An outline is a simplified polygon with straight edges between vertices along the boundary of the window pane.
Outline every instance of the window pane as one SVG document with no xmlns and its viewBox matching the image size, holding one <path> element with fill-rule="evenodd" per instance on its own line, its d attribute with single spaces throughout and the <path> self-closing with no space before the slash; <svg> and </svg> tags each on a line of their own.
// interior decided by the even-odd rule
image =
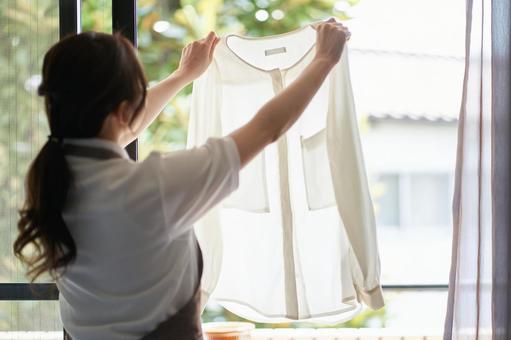
<svg viewBox="0 0 511 340">
<path fill-rule="evenodd" d="M 411 216 L 410 225 L 422 227 L 448 227 L 451 222 L 450 210 L 451 192 L 451 184 L 449 180 L 449 174 L 411 174 L 410 200 L 411 204 L 410 209 L 414 212 Z"/>
<path fill-rule="evenodd" d="M 399 180 L 398 174 L 382 174 L 374 182 L 373 186 L 374 208 L 377 224 L 381 226 L 399 226 L 400 222 L 399 211 L 400 213 Z"/>
<path fill-rule="evenodd" d="M 23 202 L 24 192 L 24 177 L 30 163 L 46 140 L 48 130 L 43 101 L 35 94 L 41 78 L 42 59 L 46 50 L 59 39 L 58 1 L 48 0 L 31 1 L 14 0 L 0 2 L 0 29 L 2 40 L 0 59 L 0 81 L 2 85 L 0 90 L 0 180 L 2 190 L 0 194 L 0 282 L 26 282 L 25 269 L 13 256 L 12 245 L 17 234 L 17 212 Z M 61 328 L 58 318 L 58 312 L 55 302 L 11 302 L 1 301 L 0 306 L 0 330 L 17 330 L 40 329 L 56 330 Z"/>
<path fill-rule="evenodd" d="M 447 290 L 431 291 L 410 291 L 389 291 L 384 294 L 386 301 L 386 312 L 385 327 L 397 329 L 436 330 L 440 335 L 443 329 L 447 304 Z"/>
<path fill-rule="evenodd" d="M 228 0 L 217 2 L 199 0 L 186 2 L 186 6 L 163 0 L 139 1 L 139 53 L 150 81 L 162 79 L 177 67 L 181 50 L 186 43 L 202 37 L 211 29 L 219 34 L 236 33 L 257 36 L 282 33 L 334 14 L 345 21 L 353 34 L 349 43 L 351 77 L 359 119 L 364 155 L 377 221 L 383 283 L 447 283 L 450 263 L 452 182 L 455 163 L 457 120 L 462 87 L 464 58 L 464 1 L 419 0 L 307 1 L 298 6 L 287 0 L 272 1 Z M 389 320 L 384 324 L 408 327 L 430 326 L 441 330 L 446 298 L 446 292 L 433 292 L 434 296 L 427 293 L 385 293 L 389 303 L 387 309 L 364 315 L 361 322 L 377 328 L 381 319 Z M 169 103 L 155 122 L 140 138 L 140 154 L 142 159 L 152 150 L 177 150 L 185 146 L 188 117 L 190 86 Z M 204 321 L 237 320 L 236 316 L 212 304 L 203 316 Z M 405 320 L 413 315 L 415 319 L 410 323 Z M 430 23 L 431 18 L 435 18 L 434 28 Z"/>
<path fill-rule="evenodd" d="M 112 33 L 112 0 L 88 0 L 80 2 L 82 5 L 81 10 L 82 30 L 83 32 L 87 31 L 106 32 Z"/>
<path fill-rule="evenodd" d="M 464 65 L 464 1 L 391 0 L 387 1 L 363 0 L 356 7 L 356 16 L 349 24 L 352 35 L 350 42 L 350 72 L 358 114 L 361 116 L 361 138 L 377 222 L 382 279 L 384 284 L 410 284 L 447 283 L 450 269 L 452 221 L 451 211 L 457 137 L 457 118 L 461 99 Z M 436 21 L 432 32 L 427 26 L 433 16 Z M 393 224 L 398 228 L 389 228 Z"/>
<path fill-rule="evenodd" d="M 63 329 L 59 316 L 59 307 L 57 301 L 0 301 L 0 332 L 5 331 L 57 331 Z"/>
</svg>

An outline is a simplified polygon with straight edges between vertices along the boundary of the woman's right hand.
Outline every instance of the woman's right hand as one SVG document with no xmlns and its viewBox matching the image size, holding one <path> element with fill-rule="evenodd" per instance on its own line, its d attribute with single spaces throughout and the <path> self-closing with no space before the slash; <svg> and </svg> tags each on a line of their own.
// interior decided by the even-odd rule
<svg viewBox="0 0 511 340">
<path fill-rule="evenodd" d="M 351 35 L 350 31 L 341 23 L 337 22 L 334 18 L 332 18 L 324 22 L 314 25 L 317 32 L 316 47 L 316 54 L 315 58 L 327 62 L 333 66 L 339 61 L 345 44 Z"/>
<path fill-rule="evenodd" d="M 216 46 L 220 39 L 214 32 L 210 32 L 205 38 L 193 42 L 187 45 L 183 50 L 179 66 L 176 72 L 181 75 L 189 81 L 193 81 L 205 71 L 213 60 L 213 54 Z"/>
</svg>

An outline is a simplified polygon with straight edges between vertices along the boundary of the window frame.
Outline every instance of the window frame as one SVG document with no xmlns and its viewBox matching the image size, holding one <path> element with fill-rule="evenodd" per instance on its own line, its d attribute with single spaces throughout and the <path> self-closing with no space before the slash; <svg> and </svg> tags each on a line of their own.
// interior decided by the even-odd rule
<svg viewBox="0 0 511 340">
<path fill-rule="evenodd" d="M 58 300 L 58 289 L 55 283 L 8 283 L 0 282 L 0 301 L 46 301 Z M 136 49 L 137 45 L 137 13 L 136 8 L 137 4 L 136 0 L 112 0 L 112 26 L 114 31 L 119 31 L 131 41 Z M 81 12 L 82 0 L 59 0 L 59 35 L 61 39 L 70 34 L 76 34 L 81 32 Z M 138 139 L 126 146 L 126 150 L 131 159 L 138 160 Z"/>
</svg>

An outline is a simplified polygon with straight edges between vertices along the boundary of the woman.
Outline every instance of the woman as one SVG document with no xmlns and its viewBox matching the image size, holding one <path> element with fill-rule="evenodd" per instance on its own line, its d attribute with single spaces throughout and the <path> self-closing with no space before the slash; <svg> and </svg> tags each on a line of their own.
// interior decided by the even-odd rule
<svg viewBox="0 0 511 340">
<path fill-rule="evenodd" d="M 300 116 L 332 68 L 339 60 L 349 31 L 334 19 L 317 25 L 316 57 L 295 81 L 261 108 L 250 122 L 223 138 L 211 138 L 202 147 L 171 153 L 153 153 L 140 163 L 131 161 L 124 148 L 152 122 L 172 96 L 206 70 L 218 40 L 214 33 L 187 46 L 183 51 L 179 68 L 163 81 L 146 91 L 147 84 L 142 68 L 130 43 L 120 35 L 85 33 L 65 38 L 53 46 L 44 56 L 42 82 L 38 93 L 44 97 L 51 134 L 29 169 L 26 182 L 26 200 L 20 212 L 19 235 L 14 244 L 15 254 L 28 265 L 31 280 L 47 272 L 56 280 L 59 289 L 62 321 L 69 336 L 74 339 L 202 339 L 198 288 L 202 271 L 202 258 L 192 227 L 193 223 L 212 207 L 237 188 L 239 171 L 267 145 L 277 140 Z M 28 256 L 25 249 L 35 250 Z"/>
</svg>

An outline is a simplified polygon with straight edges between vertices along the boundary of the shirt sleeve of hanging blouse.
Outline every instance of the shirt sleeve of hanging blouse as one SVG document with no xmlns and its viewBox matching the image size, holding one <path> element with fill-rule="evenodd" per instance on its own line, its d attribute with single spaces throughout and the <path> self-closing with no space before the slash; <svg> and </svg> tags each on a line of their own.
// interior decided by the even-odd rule
<svg viewBox="0 0 511 340">
<path fill-rule="evenodd" d="M 221 83 L 219 77 L 218 71 L 215 60 L 202 75 L 194 81 L 192 90 L 188 129 L 187 144 L 188 148 L 203 144 L 209 137 L 220 137 L 222 133 L 220 110 L 222 97 L 221 96 Z"/>
<path fill-rule="evenodd" d="M 206 141 L 209 136 L 221 136 L 222 132 L 220 111 L 221 103 L 221 84 L 215 59 L 203 75 L 194 81 L 193 86 L 189 119 L 187 146 L 189 148 L 195 147 Z M 202 250 L 204 266 L 201 284 L 201 290 L 202 294 L 201 301 L 202 309 L 204 307 L 217 284 L 221 269 L 222 261 L 222 243 L 219 207 L 217 206 L 210 210 L 200 219 L 194 225 L 197 238 Z"/>
<path fill-rule="evenodd" d="M 347 46 L 339 63 L 332 72 L 331 79 L 331 88 L 329 110 L 327 121 L 327 145 L 336 202 L 346 234 L 350 244 L 349 252 L 354 285 L 360 300 L 373 309 L 383 308 L 384 302 L 380 282 L 380 264 L 376 233 L 374 212 L 368 186 L 359 134 L 349 71 L 348 52 Z"/>
</svg>

